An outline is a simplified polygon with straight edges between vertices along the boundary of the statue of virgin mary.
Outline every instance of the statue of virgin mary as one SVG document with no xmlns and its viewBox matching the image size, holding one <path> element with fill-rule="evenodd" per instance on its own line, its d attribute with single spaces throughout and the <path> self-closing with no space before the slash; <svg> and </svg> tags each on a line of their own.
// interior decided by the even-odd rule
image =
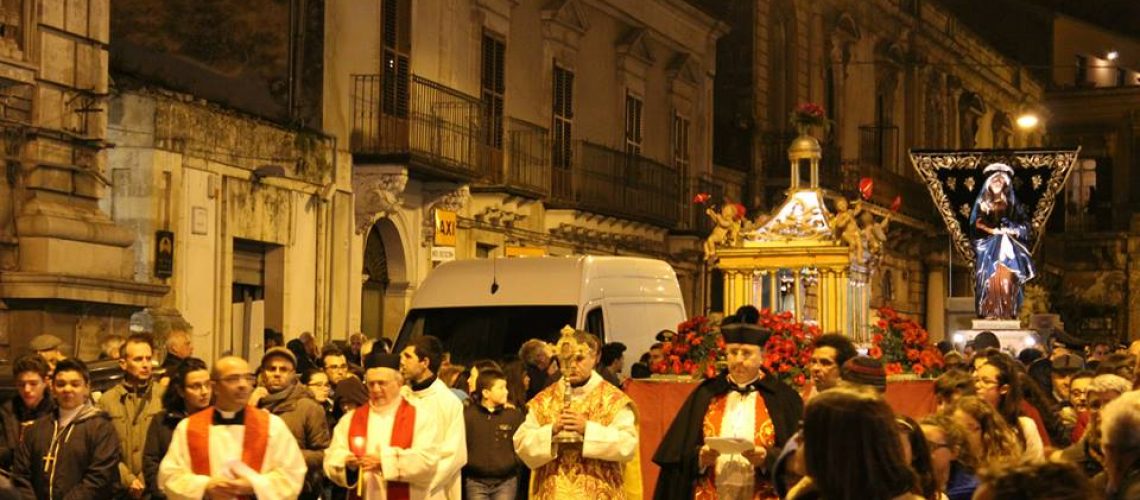
<svg viewBox="0 0 1140 500">
<path fill-rule="evenodd" d="M 975 251 L 975 303 L 977 316 L 988 319 L 1016 319 L 1022 302 L 1024 285 L 1035 277 L 1035 270 L 1027 244 L 1030 236 L 1025 209 L 1017 203 L 1012 183 L 1014 173 L 1010 166 L 1000 163 L 992 163 L 982 171 L 986 178 L 973 206 L 969 221 L 972 241 Z"/>
</svg>

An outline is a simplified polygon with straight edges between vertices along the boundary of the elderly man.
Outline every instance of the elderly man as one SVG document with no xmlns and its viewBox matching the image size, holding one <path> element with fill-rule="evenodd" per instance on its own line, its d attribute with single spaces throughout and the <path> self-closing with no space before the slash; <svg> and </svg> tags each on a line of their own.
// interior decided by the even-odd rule
<svg viewBox="0 0 1140 500">
<path fill-rule="evenodd" d="M 171 323 L 171 329 L 166 338 L 166 355 L 162 365 L 163 370 L 167 373 L 173 373 L 177 366 L 184 360 L 193 355 L 193 346 L 191 334 L 192 328 L 189 323 L 181 319 L 177 319 Z"/>
<path fill-rule="evenodd" d="M 108 414 L 88 403 L 90 392 L 90 375 L 85 363 L 76 359 L 59 360 L 53 378 L 53 392 L 58 404 L 57 410 L 46 417 L 38 419 L 25 432 L 12 467 L 12 475 L 22 498 L 53 499 L 75 498 L 94 499 L 108 499 L 119 498 L 119 443 Z"/>
<path fill-rule="evenodd" d="M 614 386 L 605 382 L 595 370 L 600 354 L 600 341 L 588 332 L 576 331 L 572 334 L 574 351 L 560 361 L 565 367 L 566 382 L 550 385 L 529 402 L 526 419 L 514 434 L 514 447 L 519 457 L 532 471 L 531 497 L 541 499 L 580 498 L 621 498 L 628 487 L 639 489 L 640 485 L 625 484 L 624 465 L 634 458 L 638 442 L 638 431 L 635 407 L 631 399 Z M 558 438 L 564 431 L 576 436 L 576 440 L 559 442 Z M 567 407 L 566 391 L 570 392 L 569 403 Z"/>
<path fill-rule="evenodd" d="M 143 454 L 147 432 L 152 419 L 163 412 L 164 385 L 151 382 L 152 376 L 153 339 L 147 334 L 135 334 L 126 339 L 121 350 L 119 364 L 124 374 L 123 381 L 106 392 L 99 400 L 98 406 L 110 416 L 121 443 L 121 461 L 119 465 L 119 474 L 122 484 L 131 498 L 141 498 L 146 487 L 143 474 Z"/>
<path fill-rule="evenodd" d="M 1110 402 L 1102 411 L 1100 427 L 1105 455 L 1108 499 L 1133 499 L 1140 498 L 1140 391 L 1131 391 Z"/>
<path fill-rule="evenodd" d="M 63 343 L 59 337 L 48 334 L 42 334 L 33 338 L 28 344 L 29 348 L 47 362 L 52 372 L 54 372 L 56 364 L 65 357 L 60 349 Z"/>
<path fill-rule="evenodd" d="M 324 410 L 313 398 L 307 387 L 298 382 L 294 355 L 288 349 L 277 347 L 267 351 L 261 360 L 261 371 L 266 384 L 254 391 L 258 407 L 278 416 L 286 423 L 297 442 L 305 459 L 308 471 L 300 499 L 315 499 L 319 497 L 323 483 L 322 466 L 324 451 L 329 445 L 330 436 Z"/>
<path fill-rule="evenodd" d="M 455 395 L 437 376 L 443 357 L 442 344 L 438 338 L 428 335 L 413 338 L 400 354 L 400 370 L 410 389 L 409 400 L 419 408 L 435 417 L 438 423 L 440 457 L 428 498 L 435 499 L 459 500 L 462 492 L 460 472 L 467 460 L 465 425 L 462 402 Z"/>
<path fill-rule="evenodd" d="M 420 499 L 429 498 L 431 484 L 439 461 L 438 436 L 439 425 L 433 414 L 413 406 L 400 395 L 404 380 L 399 370 L 400 357 L 390 354 L 369 356 L 369 364 L 366 368 L 365 379 L 369 392 L 368 403 L 345 415 L 335 427 L 332 443 L 326 452 L 324 466 L 325 474 L 335 483 L 354 492 L 353 498 L 397 498 Z"/>
<path fill-rule="evenodd" d="M 762 370 L 763 348 L 771 332 L 751 324 L 737 323 L 721 326 L 726 346 L 728 370 L 698 386 L 681 407 L 652 460 L 662 468 L 656 487 L 655 498 L 680 499 L 729 497 L 734 498 L 771 497 L 774 493 L 769 476 L 778 452 L 792 435 L 803 411 L 803 400 L 793 389 Z M 737 453 L 722 453 L 708 444 L 711 438 L 733 438 L 748 440 L 754 446 Z"/>
<path fill-rule="evenodd" d="M 216 361 L 211 374 L 211 384 L 216 398 L 213 406 L 194 414 L 180 422 L 175 429 L 169 449 L 159 468 L 158 479 L 161 489 L 172 499 L 228 498 L 253 495 L 260 499 L 294 499 L 301 493 L 306 472 L 305 460 L 289 428 L 281 418 L 248 405 L 255 378 L 246 360 L 228 355 Z"/>
</svg>

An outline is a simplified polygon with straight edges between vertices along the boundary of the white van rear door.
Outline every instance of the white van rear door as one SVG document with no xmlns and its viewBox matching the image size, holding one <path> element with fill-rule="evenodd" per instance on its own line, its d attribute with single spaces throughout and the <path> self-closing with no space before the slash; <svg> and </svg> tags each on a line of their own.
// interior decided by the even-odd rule
<svg viewBox="0 0 1140 500">
<path fill-rule="evenodd" d="M 656 342 L 656 334 L 664 329 L 676 331 L 678 325 L 686 319 L 683 305 L 677 302 L 653 301 L 603 300 L 607 342 L 621 342 L 627 346 L 623 370 L 627 370 L 644 353 Z"/>
</svg>

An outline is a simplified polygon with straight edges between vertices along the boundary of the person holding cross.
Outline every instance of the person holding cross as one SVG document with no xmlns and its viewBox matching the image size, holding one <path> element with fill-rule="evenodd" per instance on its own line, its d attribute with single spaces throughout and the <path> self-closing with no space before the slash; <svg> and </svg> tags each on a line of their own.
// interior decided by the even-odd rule
<svg viewBox="0 0 1140 500">
<path fill-rule="evenodd" d="M 120 446 L 118 437 L 108 415 L 88 402 L 90 377 L 86 364 L 76 359 L 64 359 L 57 362 L 52 379 L 53 390 L 58 406 L 53 412 L 38 419 L 25 432 L 21 443 L 15 454 L 12 475 L 21 498 L 55 499 L 70 498 L 105 499 L 119 498 L 120 478 L 119 474 Z"/>
<path fill-rule="evenodd" d="M 255 377 L 246 360 L 229 355 L 217 361 L 211 374 L 211 383 L 216 399 L 215 404 L 184 419 L 176 427 L 168 450 L 159 467 L 158 480 L 161 489 L 170 499 L 198 499 L 206 497 L 213 499 L 256 498 L 263 500 L 292 499 L 300 495 L 307 469 L 303 455 L 289 428 L 280 417 L 248 405 Z"/>
</svg>

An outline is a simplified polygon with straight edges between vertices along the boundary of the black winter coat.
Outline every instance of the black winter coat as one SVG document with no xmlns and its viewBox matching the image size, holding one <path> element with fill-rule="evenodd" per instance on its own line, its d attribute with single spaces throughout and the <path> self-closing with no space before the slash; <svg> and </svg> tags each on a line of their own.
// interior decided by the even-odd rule
<svg viewBox="0 0 1140 500">
<path fill-rule="evenodd" d="M 55 403 L 47 389 L 39 405 L 31 409 L 27 409 L 18 395 L 0 405 L 0 425 L 4 429 L 0 436 L 0 468 L 11 470 L 15 453 L 19 446 L 22 433 L 30 426 L 32 422 L 42 416 L 50 414 L 55 408 Z"/>
<path fill-rule="evenodd" d="M 94 500 L 120 498 L 122 494 L 119 475 L 120 447 L 119 438 L 109 417 L 105 412 L 92 406 L 85 406 L 66 428 L 59 429 L 59 445 L 52 475 L 45 471 L 45 457 L 49 455 L 54 440 L 59 410 L 39 419 L 25 432 L 23 441 L 15 456 L 13 471 L 17 489 L 23 499 Z"/>
<path fill-rule="evenodd" d="M 159 467 L 169 447 L 175 429 L 178 423 L 187 416 L 184 412 L 176 412 L 168 411 L 163 414 L 152 419 L 148 428 L 143 453 L 143 476 L 146 487 L 144 497 L 156 500 L 166 499 L 166 495 L 158 488 L 157 476 Z"/>
</svg>

